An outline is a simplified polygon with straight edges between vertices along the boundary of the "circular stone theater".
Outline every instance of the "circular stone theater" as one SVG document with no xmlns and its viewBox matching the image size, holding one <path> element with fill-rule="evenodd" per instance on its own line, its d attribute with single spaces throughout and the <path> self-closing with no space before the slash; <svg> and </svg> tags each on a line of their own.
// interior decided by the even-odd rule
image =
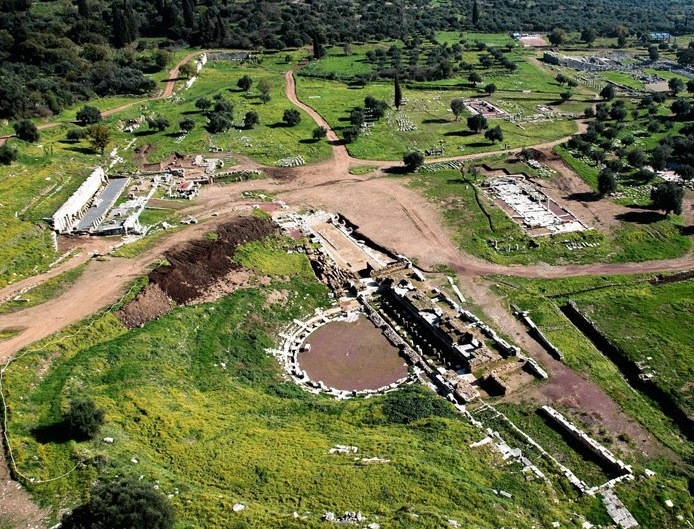
<svg viewBox="0 0 694 529">
<path fill-rule="evenodd" d="M 400 356 L 398 349 L 390 343 L 381 330 L 362 314 L 352 315 L 346 319 L 333 320 L 318 327 L 307 336 L 302 344 L 297 360 L 300 367 L 311 380 L 320 382 L 329 387 L 344 391 L 362 391 L 383 389 L 394 383 L 399 382 L 408 375 L 408 368 L 404 358 Z"/>
</svg>

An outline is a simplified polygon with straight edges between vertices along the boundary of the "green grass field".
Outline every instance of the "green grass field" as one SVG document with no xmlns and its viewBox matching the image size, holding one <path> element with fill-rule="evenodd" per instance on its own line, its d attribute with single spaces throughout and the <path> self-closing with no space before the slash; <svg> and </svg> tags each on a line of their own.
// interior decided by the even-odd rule
<svg viewBox="0 0 694 529">
<path fill-rule="evenodd" d="M 310 395 L 283 380 L 274 361 L 263 350 L 274 343 L 277 331 L 293 318 L 310 314 L 315 306 L 327 304 L 325 287 L 317 284 L 307 263 L 300 265 L 272 241 L 246 248 L 245 258 L 264 273 L 276 274 L 270 287 L 240 291 L 216 303 L 178 309 L 138 330 L 127 331 L 110 315 L 92 318 L 37 346 L 39 350 L 21 358 L 5 373 L 5 387 L 11 403 L 10 436 L 21 473 L 36 480 L 26 484 L 34 495 L 54 511 L 77 504 L 97 476 L 133 475 L 158 484 L 176 506 L 179 529 L 216 526 L 253 527 L 321 527 L 324 511 L 360 510 L 369 520 L 390 528 L 440 527 L 452 518 L 467 526 L 547 525 L 556 520 L 569 525 L 577 512 L 598 523 L 605 518 L 595 501 L 526 477 L 517 465 L 511 466 L 488 448 L 469 449 L 468 445 L 484 436 L 461 419 L 429 417 L 406 426 L 389 423 L 384 412 L 382 398 L 341 402 Z M 91 396 L 107 413 L 100 436 L 114 437 L 114 443 L 57 441 L 53 436 L 69 399 L 77 395 Z M 389 463 L 366 465 L 349 456 L 327 454 L 336 443 L 359 446 L 359 457 L 382 457 Z M 274 289 L 288 291 L 288 303 L 268 305 L 267 293 Z M 248 506 L 241 514 L 230 513 L 237 501 Z M 37 482 L 66 472 L 68 477 L 47 483 Z M 492 489 L 508 491 L 513 500 L 498 496 Z M 41 376 L 27 366 L 41 367 Z M 302 518 L 295 522 L 294 511 Z"/>
<path fill-rule="evenodd" d="M 423 173 L 412 177 L 411 185 L 420 190 L 442 211 L 448 226 L 461 250 L 489 261 L 501 264 L 527 264 L 541 262 L 556 264 L 603 262 L 633 262 L 680 257 L 691 248 L 691 239 L 683 233 L 681 220 L 678 216 L 646 224 L 624 221 L 612 233 L 606 234 L 593 230 L 577 233 L 531 238 L 479 189 L 477 195 L 480 202 L 476 201 L 474 187 L 463 181 L 459 171 L 446 170 L 433 173 Z M 584 242 L 598 245 L 569 250 L 566 245 Z"/>
</svg>

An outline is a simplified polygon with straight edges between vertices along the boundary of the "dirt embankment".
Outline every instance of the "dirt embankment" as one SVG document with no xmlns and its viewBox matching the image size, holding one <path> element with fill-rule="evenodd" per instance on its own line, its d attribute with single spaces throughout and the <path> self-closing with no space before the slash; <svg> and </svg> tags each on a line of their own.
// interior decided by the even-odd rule
<svg viewBox="0 0 694 529">
<path fill-rule="evenodd" d="M 129 328 L 137 327 L 168 312 L 174 302 L 178 304 L 186 304 L 209 299 L 209 290 L 222 294 L 228 293 L 238 288 L 246 283 L 249 275 L 233 258 L 237 248 L 242 244 L 261 239 L 275 232 L 277 228 L 269 220 L 252 217 L 243 217 L 229 223 L 221 225 L 216 230 L 216 237 L 191 241 L 181 248 L 164 253 L 169 264 L 157 266 L 149 275 L 149 285 L 131 302 L 127 304 L 117 313 L 117 317 Z"/>
</svg>

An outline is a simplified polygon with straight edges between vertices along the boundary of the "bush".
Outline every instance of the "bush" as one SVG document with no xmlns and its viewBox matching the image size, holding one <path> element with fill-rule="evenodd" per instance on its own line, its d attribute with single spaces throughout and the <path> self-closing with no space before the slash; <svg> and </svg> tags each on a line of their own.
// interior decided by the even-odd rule
<svg viewBox="0 0 694 529">
<path fill-rule="evenodd" d="M 133 479 L 124 479 L 113 483 L 98 483 L 92 490 L 89 502 L 76 508 L 70 513 L 63 516 L 62 523 L 62 529 L 93 529 L 97 528 L 122 529 L 170 529 L 174 522 L 174 510 L 165 497 L 150 485 Z"/>
<path fill-rule="evenodd" d="M 85 106 L 77 112 L 76 117 L 77 121 L 84 125 L 94 124 L 99 123 L 102 119 L 101 113 L 98 108 L 91 106 Z"/>
<path fill-rule="evenodd" d="M 38 130 L 36 126 L 32 121 L 24 119 L 19 121 L 15 123 L 13 127 L 16 135 L 18 139 L 28 142 L 33 143 L 39 141 L 39 134 Z"/>
<path fill-rule="evenodd" d="M 406 167 L 411 171 L 415 171 L 424 164 L 424 156 L 421 152 L 417 151 L 411 151 L 404 154 L 403 161 Z"/>
<path fill-rule="evenodd" d="M 12 148 L 6 144 L 3 144 L 0 148 L 0 164 L 6 165 L 10 165 L 12 162 L 17 160 L 18 154 L 16 149 Z"/>
<path fill-rule="evenodd" d="M 66 135 L 66 139 L 70 141 L 80 141 L 88 135 L 88 131 L 85 129 L 75 128 L 69 130 Z"/>
<path fill-rule="evenodd" d="M 299 124 L 301 120 L 301 116 L 298 110 L 294 109 L 286 109 L 283 114 L 282 120 L 289 126 L 295 126 Z"/>
<path fill-rule="evenodd" d="M 97 408 L 94 402 L 88 399 L 71 399 L 69 409 L 65 416 L 65 423 L 76 438 L 83 438 L 90 439 L 95 438 L 104 422 L 104 411 Z"/>
<path fill-rule="evenodd" d="M 408 387 L 398 391 L 388 394 L 385 399 L 383 410 L 389 423 L 406 424 L 422 419 L 433 416 L 446 417 L 453 417 L 454 415 L 448 403 L 430 391 L 417 387 Z"/>
</svg>

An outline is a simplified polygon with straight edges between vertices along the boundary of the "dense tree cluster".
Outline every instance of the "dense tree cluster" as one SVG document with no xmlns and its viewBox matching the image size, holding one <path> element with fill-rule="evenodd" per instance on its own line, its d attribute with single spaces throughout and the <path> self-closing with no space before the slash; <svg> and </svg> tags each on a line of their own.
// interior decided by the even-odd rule
<svg viewBox="0 0 694 529">
<path fill-rule="evenodd" d="M 78 0 L 47 10 L 34 10 L 30 0 L 1 0 L 0 11 L 0 118 L 47 117 L 91 97 L 119 94 L 141 95 L 156 89 L 155 83 L 144 75 L 165 69 L 171 62 L 171 54 L 143 39 L 164 38 L 161 48 L 190 44 L 198 46 L 277 50 L 310 45 L 318 57 L 331 45 L 386 39 L 401 39 L 406 46 L 374 51 L 369 58 L 377 72 L 398 71 L 407 80 L 432 80 L 446 78 L 465 68 L 460 59 L 461 44 L 436 46 L 421 63 L 418 57 L 421 42 L 433 40 L 438 30 L 522 31 L 551 31 L 553 42 L 561 43 L 572 30 L 581 30 L 581 39 L 591 43 L 599 34 L 625 39 L 627 35 L 659 30 L 681 33 L 686 31 L 682 15 L 692 11 L 686 0 L 672 0 L 664 7 L 645 0 L 635 0 L 627 6 L 622 1 L 560 0 L 532 3 L 491 0 L 480 4 L 474 0 L 403 0 L 395 2 L 336 0 L 313 0 L 309 2 L 269 2 L 265 0 L 111 0 L 104 2 Z M 479 59 L 483 69 L 497 64 L 512 71 L 518 67 L 498 49 L 490 49 Z M 681 64 L 694 64 L 694 46 L 678 51 Z M 263 101 L 270 99 L 268 92 L 262 92 Z"/>
</svg>

